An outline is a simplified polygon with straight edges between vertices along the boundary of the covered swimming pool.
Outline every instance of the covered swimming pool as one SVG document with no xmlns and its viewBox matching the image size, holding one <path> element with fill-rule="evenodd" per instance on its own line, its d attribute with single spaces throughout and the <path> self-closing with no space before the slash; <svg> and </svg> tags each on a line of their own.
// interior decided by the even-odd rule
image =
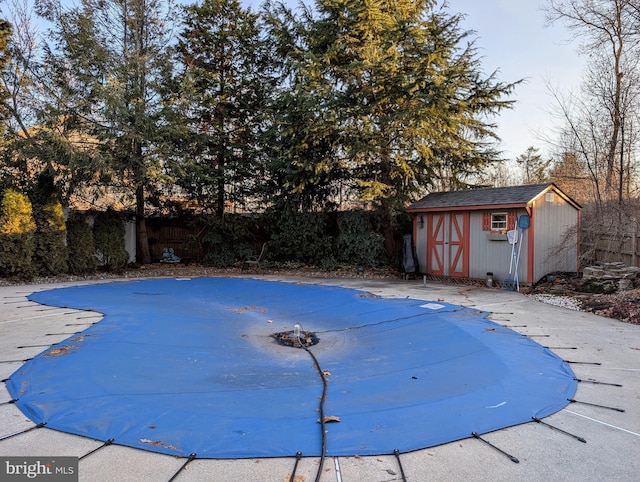
<svg viewBox="0 0 640 482">
<path fill-rule="evenodd" d="M 567 363 L 531 339 L 487 319 L 487 313 L 437 301 L 381 298 L 368 292 L 344 288 L 227 277 L 221 278 L 165 279 L 108 283 L 55 289 L 31 294 L 29 299 L 47 305 L 97 311 L 105 315 L 102 321 L 54 346 L 22 365 L 6 383 L 20 410 L 36 423 L 46 423 L 49 428 L 133 447 L 180 456 L 195 454 L 200 458 L 243 458 L 325 454 L 338 456 L 383 454 L 421 449 L 545 417 L 567 406 L 578 385 Z M 278 334 L 293 332 L 296 323 L 305 335 L 317 337 L 317 343 L 305 348 L 278 343 Z"/>
</svg>

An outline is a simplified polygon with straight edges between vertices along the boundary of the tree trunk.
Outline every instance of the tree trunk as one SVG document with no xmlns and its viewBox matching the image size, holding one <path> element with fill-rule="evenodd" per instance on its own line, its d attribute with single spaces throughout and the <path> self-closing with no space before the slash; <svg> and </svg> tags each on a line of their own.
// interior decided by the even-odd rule
<svg viewBox="0 0 640 482">
<path fill-rule="evenodd" d="M 219 153 L 218 158 L 218 165 L 217 167 L 218 171 L 217 190 L 216 213 L 217 217 L 221 220 L 223 219 L 225 210 L 225 203 L 226 195 L 225 197 L 224 162 L 224 155 L 221 153 Z"/>
<path fill-rule="evenodd" d="M 142 264 L 149 264 L 151 260 L 146 223 L 145 212 L 144 189 L 144 185 L 139 185 L 136 189 L 136 245 L 137 249 L 136 256 L 137 261 Z"/>
<path fill-rule="evenodd" d="M 381 154 L 380 175 L 380 180 L 394 192 L 388 192 L 385 197 L 381 199 L 382 223 L 383 223 L 382 230 L 384 238 L 384 242 L 385 250 L 388 256 L 393 259 L 396 254 L 396 246 L 394 237 L 393 220 L 393 209 L 392 200 L 395 194 L 395 188 L 393 184 L 392 173 L 392 169 L 391 152 L 387 149 L 383 149 Z"/>
</svg>

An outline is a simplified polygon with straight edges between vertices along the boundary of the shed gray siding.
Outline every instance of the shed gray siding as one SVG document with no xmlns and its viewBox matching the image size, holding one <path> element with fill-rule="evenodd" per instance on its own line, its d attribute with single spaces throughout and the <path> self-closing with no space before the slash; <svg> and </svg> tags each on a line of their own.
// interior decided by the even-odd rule
<svg viewBox="0 0 640 482">
<path fill-rule="evenodd" d="M 553 199 L 549 200 L 547 195 L 542 196 L 534 201 L 534 241 L 535 251 L 533 271 L 533 279 L 537 282 L 545 275 L 554 272 L 576 272 L 578 268 L 578 231 L 579 212 L 554 192 L 550 192 Z"/>
<path fill-rule="evenodd" d="M 472 262 L 469 267 L 469 274 L 470 278 L 484 279 L 488 272 L 492 272 L 495 279 L 505 279 L 509 273 L 509 269 L 512 258 L 512 246 L 508 241 L 506 235 L 493 235 L 482 229 L 482 218 L 483 212 L 505 211 L 501 209 L 472 212 L 470 216 L 469 251 L 469 255 Z M 520 261 L 518 269 L 518 279 L 527 280 L 527 257 L 528 243 L 526 230 L 520 250 Z M 526 214 L 526 210 L 517 210 L 517 216 Z M 515 276 L 515 266 L 513 266 L 513 276 Z"/>
</svg>

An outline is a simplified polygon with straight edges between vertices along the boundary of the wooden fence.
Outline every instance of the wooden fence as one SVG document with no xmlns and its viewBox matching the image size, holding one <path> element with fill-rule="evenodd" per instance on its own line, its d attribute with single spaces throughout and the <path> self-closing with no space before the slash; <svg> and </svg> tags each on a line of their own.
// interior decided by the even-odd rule
<svg viewBox="0 0 640 482">
<path fill-rule="evenodd" d="M 581 244 L 581 252 L 589 255 L 590 261 L 601 262 L 621 262 L 628 266 L 635 266 L 640 267 L 640 244 L 639 240 L 640 236 L 639 232 L 618 233 L 602 230 L 598 230 L 583 234 Z"/>
<path fill-rule="evenodd" d="M 202 251 L 202 237 L 204 233 L 204 227 L 192 224 L 188 225 L 179 219 L 153 218 L 147 218 L 147 229 L 151 258 L 154 261 L 161 259 L 163 254 L 163 248 L 173 248 L 176 255 L 185 259 L 200 259 L 204 254 Z"/>
</svg>

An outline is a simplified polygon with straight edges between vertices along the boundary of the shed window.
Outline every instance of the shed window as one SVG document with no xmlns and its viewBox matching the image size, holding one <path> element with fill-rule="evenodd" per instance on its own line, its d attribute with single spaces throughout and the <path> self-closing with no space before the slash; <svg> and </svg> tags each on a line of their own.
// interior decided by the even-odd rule
<svg viewBox="0 0 640 482">
<path fill-rule="evenodd" d="M 502 231 L 507 229 L 507 215 L 506 211 L 501 213 L 491 213 L 491 231 Z"/>
<path fill-rule="evenodd" d="M 482 214 L 482 230 L 503 233 L 510 229 L 515 229 L 517 221 L 517 212 L 498 212 L 492 213 L 488 211 L 484 211 Z"/>
</svg>

